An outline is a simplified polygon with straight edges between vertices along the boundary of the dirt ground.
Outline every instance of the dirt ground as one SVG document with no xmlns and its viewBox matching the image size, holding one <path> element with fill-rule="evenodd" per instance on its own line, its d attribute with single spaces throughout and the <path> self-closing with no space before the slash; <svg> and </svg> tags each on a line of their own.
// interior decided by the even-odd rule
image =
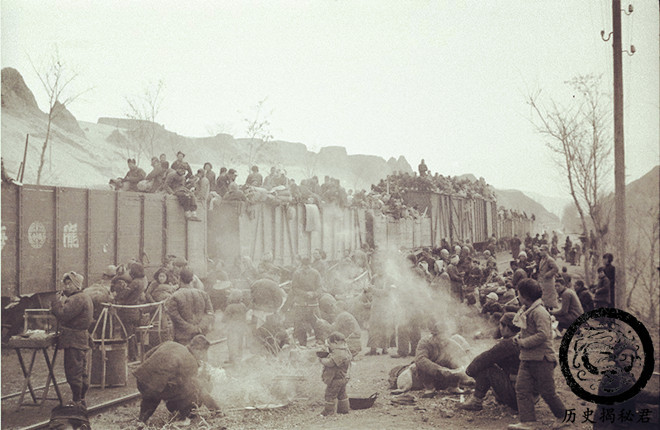
<svg viewBox="0 0 660 430">
<path fill-rule="evenodd" d="M 507 407 L 497 403 L 490 392 L 486 398 L 483 411 L 470 412 L 457 409 L 462 396 L 439 392 L 435 398 L 427 399 L 421 398 L 421 390 L 410 393 L 415 397 L 415 404 L 408 406 L 394 405 L 389 402 L 397 396 L 390 394 L 387 381 L 389 372 L 392 367 L 410 362 L 410 358 L 396 359 L 386 356 L 361 356 L 352 365 L 348 391 L 349 397 L 366 397 L 376 392 L 380 395 L 371 409 L 352 411 L 347 415 L 319 416 L 324 404 L 322 394 L 323 386 L 320 379 L 321 365 L 318 363 L 316 375 L 311 375 L 298 387 L 302 394 L 316 393 L 317 397 L 302 397 L 296 399 L 286 406 L 274 409 L 233 410 L 229 408 L 223 411 L 225 417 L 215 416 L 207 411 L 203 411 L 187 425 L 170 421 L 170 415 L 164 405 L 160 406 L 149 422 L 148 429 L 203 428 L 215 429 L 225 427 L 229 429 L 347 429 L 428 429 L 435 428 L 458 429 L 503 429 L 509 424 L 517 422 L 517 415 Z M 95 428 L 112 429 L 142 429 L 137 419 L 139 403 L 135 403 L 95 417 L 92 422 Z M 558 391 L 567 408 L 575 408 L 579 416 L 588 406 L 595 411 L 595 406 L 583 402 L 568 389 L 558 368 L 554 374 Z M 541 400 L 537 405 L 537 419 L 547 425 L 554 419 L 546 404 Z M 591 428 L 577 421 L 571 428 L 582 429 Z M 462 397 L 467 399 L 469 390 Z"/>
<path fill-rule="evenodd" d="M 227 379 L 216 380 L 213 396 L 221 398 L 222 414 L 215 414 L 205 410 L 198 411 L 197 417 L 188 422 L 173 422 L 164 404 L 160 405 L 145 428 L 138 420 L 139 400 L 92 417 L 92 427 L 96 429 L 222 429 L 357 429 L 429 429 L 433 428 L 458 429 L 505 429 L 508 424 L 517 422 L 517 415 L 506 406 L 497 404 L 491 392 L 486 397 L 483 410 L 476 412 L 461 411 L 458 407 L 462 399 L 467 399 L 471 391 L 467 389 L 463 396 L 440 392 L 432 399 L 421 398 L 422 391 L 411 392 L 415 399 L 414 405 L 406 406 L 391 404 L 395 397 L 388 387 L 388 373 L 395 366 L 411 362 L 412 358 L 393 358 L 381 355 L 365 356 L 365 349 L 352 364 L 351 377 L 347 389 L 349 397 L 367 397 L 373 393 L 379 393 L 373 408 L 351 412 L 347 415 L 319 416 L 324 404 L 323 397 L 324 386 L 321 381 L 321 366 L 314 356 L 303 366 L 297 368 L 299 377 L 295 383 L 295 394 L 290 401 L 279 401 L 270 405 L 287 404 L 276 408 L 244 409 L 246 405 L 263 405 L 264 401 L 253 396 L 259 384 L 269 385 L 279 372 L 286 372 L 286 368 L 272 368 L 270 372 L 263 372 L 266 363 L 252 362 L 254 370 L 239 374 L 230 368 L 226 369 Z M 581 429 L 592 428 L 592 424 L 583 422 L 582 414 L 589 409 L 594 412 L 596 405 L 582 401 L 570 391 L 558 367 L 554 370 L 557 390 L 567 409 L 575 409 L 576 419 L 570 428 Z M 3 394 L 15 388 L 21 377 L 6 366 L 7 361 L 3 360 L 2 385 Z M 209 362 L 218 372 L 227 356 L 226 346 L 221 344 L 211 348 Z M 537 416 L 542 428 L 548 428 L 554 417 L 542 399 L 536 406 Z M 477 352 L 493 343 L 493 339 L 477 339 L 465 336 Z M 506 263 L 506 257 L 500 257 L 498 262 L 501 270 Z M 63 396 L 68 397 L 68 387 L 63 383 Z M 3 351 L 3 359 L 9 358 L 10 351 Z M 555 350 L 559 348 L 560 339 L 555 339 Z M 569 267 L 569 272 L 578 271 L 579 267 Z M 214 333 L 213 338 L 222 337 L 222 333 Z M 251 386 L 253 393 L 242 392 Z M 58 368 L 58 380 L 64 380 Z M 368 333 L 363 332 L 363 344 Z M 656 332 L 653 342 L 658 345 Z"/>
</svg>

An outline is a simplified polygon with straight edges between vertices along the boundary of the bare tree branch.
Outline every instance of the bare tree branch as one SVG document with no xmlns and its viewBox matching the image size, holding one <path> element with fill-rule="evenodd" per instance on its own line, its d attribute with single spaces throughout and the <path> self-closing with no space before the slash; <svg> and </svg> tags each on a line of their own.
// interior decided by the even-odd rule
<svg viewBox="0 0 660 430">
<path fill-rule="evenodd" d="M 35 73 L 39 79 L 49 99 L 47 127 L 46 134 L 42 147 L 37 175 L 36 183 L 40 184 L 41 182 L 46 151 L 50 140 L 52 123 L 66 108 L 82 95 L 92 90 L 91 88 L 65 96 L 69 91 L 70 84 L 80 75 L 68 68 L 60 56 L 59 50 L 55 47 L 54 51 L 44 66 L 36 66 L 30 57 L 29 61 Z"/>
</svg>

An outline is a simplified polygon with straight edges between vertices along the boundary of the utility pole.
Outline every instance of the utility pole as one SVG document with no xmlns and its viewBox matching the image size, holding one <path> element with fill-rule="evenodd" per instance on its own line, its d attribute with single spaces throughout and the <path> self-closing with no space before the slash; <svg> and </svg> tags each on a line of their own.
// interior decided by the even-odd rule
<svg viewBox="0 0 660 430">
<path fill-rule="evenodd" d="M 625 308 L 626 283 L 625 270 L 627 238 L 626 234 L 625 191 L 625 162 L 623 120 L 622 48 L 621 21 L 621 0 L 612 0 L 613 31 L 613 76 L 614 98 L 614 125 L 615 209 L 616 261 L 615 297 L 612 298 L 616 307 Z"/>
</svg>

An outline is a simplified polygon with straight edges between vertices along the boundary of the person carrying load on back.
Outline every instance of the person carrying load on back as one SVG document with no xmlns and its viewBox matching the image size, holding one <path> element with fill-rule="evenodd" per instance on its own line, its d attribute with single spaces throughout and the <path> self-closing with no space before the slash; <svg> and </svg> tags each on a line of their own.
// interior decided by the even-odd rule
<svg viewBox="0 0 660 430">
<path fill-rule="evenodd" d="M 62 279 L 64 287 L 51 304 L 51 311 L 55 316 L 59 324 L 60 332 L 58 342 L 59 348 L 64 350 L 64 366 L 66 378 L 72 392 L 72 401 L 74 405 L 86 410 L 85 396 L 89 386 L 89 379 L 87 371 L 87 352 L 90 347 L 90 337 L 88 329 L 93 320 L 93 304 L 90 295 L 82 293 L 83 276 L 74 272 L 67 272 Z"/>
</svg>

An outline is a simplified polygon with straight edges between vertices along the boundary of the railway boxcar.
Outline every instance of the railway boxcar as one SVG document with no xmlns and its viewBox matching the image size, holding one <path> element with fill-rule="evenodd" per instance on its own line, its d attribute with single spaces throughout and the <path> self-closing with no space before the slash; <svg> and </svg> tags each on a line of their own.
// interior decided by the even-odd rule
<svg viewBox="0 0 660 430">
<path fill-rule="evenodd" d="M 267 253 L 271 253 L 278 264 L 291 264 L 297 255 L 309 256 L 315 248 L 325 251 L 331 261 L 342 256 L 344 251 L 357 249 L 364 243 L 368 243 L 373 234 L 369 229 L 372 224 L 367 220 L 368 216 L 364 209 L 350 208 L 343 208 L 330 204 L 315 205 L 307 204 L 274 205 L 265 203 L 247 204 L 242 202 L 228 201 L 208 212 L 208 242 L 209 254 L 213 259 L 218 258 L 230 264 L 239 256 L 248 256 L 254 261 L 258 261 Z"/>
<path fill-rule="evenodd" d="M 497 231 L 496 206 L 495 201 L 478 197 L 467 198 L 459 196 L 442 194 L 435 192 L 409 191 L 404 194 L 404 201 L 411 206 L 415 206 L 420 213 L 430 214 L 430 222 L 427 230 L 431 237 L 430 244 L 434 246 L 440 246 L 442 239 L 452 242 L 469 240 L 476 245 L 485 243 L 491 235 Z"/>
<path fill-rule="evenodd" d="M 18 186 L 2 184 L 2 265 L 1 276 L 3 297 L 17 297 L 54 292 L 63 274 L 72 270 L 85 275 L 85 285 L 100 278 L 104 268 L 111 264 L 125 263 L 132 259 L 143 262 L 149 274 L 159 267 L 164 257 L 171 254 L 185 257 L 194 271 L 203 277 L 206 272 L 206 212 L 201 207 L 197 214 L 203 222 L 191 222 L 186 220 L 182 209 L 174 197 L 160 194 L 151 194 L 30 185 Z"/>
</svg>

